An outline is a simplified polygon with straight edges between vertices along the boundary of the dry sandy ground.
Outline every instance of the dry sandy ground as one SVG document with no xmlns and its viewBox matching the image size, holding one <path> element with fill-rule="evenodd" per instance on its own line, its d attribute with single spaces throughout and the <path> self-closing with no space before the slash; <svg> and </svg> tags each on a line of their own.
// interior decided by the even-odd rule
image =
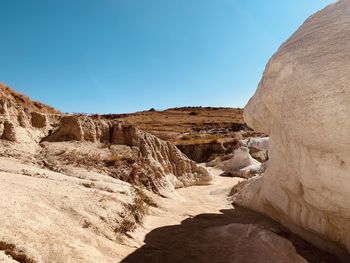
<svg viewBox="0 0 350 263">
<path fill-rule="evenodd" d="M 327 256 L 291 234 L 276 223 L 260 215 L 242 208 L 233 208 L 227 196 L 233 186 L 241 179 L 217 176 L 222 171 L 211 169 L 216 178 L 212 185 L 191 187 L 177 190 L 172 200 L 153 196 L 159 204 L 159 208 L 152 208 L 150 215 L 145 218 L 144 224 L 130 235 L 134 238 L 118 239 L 113 230 L 118 224 L 118 214 L 122 209 L 122 204 L 131 198 L 128 194 L 130 187 L 125 183 L 111 178 L 84 174 L 74 177 L 36 168 L 5 158 L 0 158 L 1 170 L 0 175 L 0 217 L 1 221 L 0 234 L 0 262 L 51 262 L 55 263 L 78 262 L 114 262 L 160 263 L 191 262 L 241 262 L 279 262 L 287 263 L 306 262 L 298 254 L 308 259 L 308 262 L 337 262 L 335 259 Z M 87 188 L 84 184 L 92 180 L 95 188 Z M 4 254 L 6 250 L 11 252 L 16 260 Z M 292 241 L 297 249 L 297 255 L 293 246 L 284 237 Z M 264 228 L 256 227 L 261 224 Z"/>
<path fill-rule="evenodd" d="M 123 211 L 123 204 L 131 199 L 130 194 L 130 186 L 126 183 L 107 176 L 85 172 L 81 173 L 77 172 L 75 177 L 42 169 L 29 165 L 24 164 L 14 159 L 0 158 L 0 220 L 1 224 L 0 231 L 0 261 L 11 262 L 9 258 L 4 256 L 4 250 L 19 262 L 31 263 L 52 262 L 58 263 L 97 262 L 115 262 L 125 255 L 124 246 L 122 246 L 114 229 L 118 227 L 119 213 Z"/>
<path fill-rule="evenodd" d="M 132 249 L 132 253 L 123 259 L 122 263 L 155 262 L 169 263 L 182 262 L 212 262 L 222 263 L 229 262 L 239 263 L 260 262 L 272 263 L 277 262 L 283 263 L 310 262 L 339 262 L 335 258 L 315 248 L 294 235 L 277 223 L 261 215 L 246 209 L 238 207 L 233 207 L 228 195 L 233 186 L 243 179 L 220 177 L 221 170 L 210 169 L 215 176 L 215 182 L 208 186 L 196 186 L 177 190 L 179 200 L 163 200 L 162 205 L 163 210 L 147 217 L 143 225 L 132 236 L 137 240 L 145 240 Z"/>
<path fill-rule="evenodd" d="M 228 194 L 234 185 L 243 180 L 241 178 L 234 178 L 222 177 L 218 176 L 223 172 L 217 169 L 209 168 L 211 173 L 215 176 L 213 184 L 206 186 L 194 186 L 187 188 L 177 189 L 177 195 L 172 199 L 163 199 L 159 200 L 161 211 L 157 210 L 153 215 L 149 215 L 145 220 L 143 226 L 138 229 L 132 236 L 136 239 L 140 239 L 140 237 L 145 236 L 151 230 L 162 227 L 179 224 L 184 220 L 195 217 L 201 214 L 208 213 L 216 213 L 221 214 L 220 210 L 225 209 L 232 209 L 232 203 L 228 198 Z"/>
<path fill-rule="evenodd" d="M 14 263 L 18 262 L 10 258 L 10 256 L 8 256 L 2 251 L 0 251 L 0 262 L 3 263 Z"/>
</svg>

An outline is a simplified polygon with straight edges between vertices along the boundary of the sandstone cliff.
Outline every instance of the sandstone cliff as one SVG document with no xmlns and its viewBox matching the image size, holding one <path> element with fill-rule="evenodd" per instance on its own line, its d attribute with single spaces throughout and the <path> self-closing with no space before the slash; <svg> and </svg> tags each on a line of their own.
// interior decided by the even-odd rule
<svg viewBox="0 0 350 263">
<path fill-rule="evenodd" d="M 105 162 L 109 168 L 114 170 L 118 169 L 119 160 L 126 160 L 123 167 L 119 167 L 124 176 L 117 176 L 117 177 L 131 183 L 136 183 L 141 184 L 154 191 L 158 191 L 164 188 L 170 191 L 169 187 L 179 188 L 193 185 L 208 184 L 211 179 L 210 175 L 205 168 L 198 166 L 195 162 L 190 160 L 176 148 L 176 146 L 169 142 L 163 141 L 152 135 L 138 129 L 133 126 L 119 122 L 109 121 L 83 116 L 66 115 L 62 117 L 58 125 L 44 141 L 51 142 L 63 142 L 100 143 L 109 146 L 100 153 L 111 155 L 105 157 Z M 89 144 L 95 153 L 101 151 L 96 146 L 100 145 Z M 46 148 L 50 148 L 50 143 L 45 143 Z M 129 151 L 131 154 L 124 154 Z"/>
<path fill-rule="evenodd" d="M 172 144 L 159 139 L 130 125 L 116 121 L 104 120 L 97 115 L 92 117 L 83 115 L 72 115 L 62 114 L 48 106 L 32 101 L 28 98 L 15 92 L 6 86 L 0 86 L 0 144 L 3 145 L 0 154 L 4 155 L 19 156 L 23 159 L 32 160 L 46 167 L 55 170 L 67 169 L 67 164 L 87 169 L 92 169 L 133 184 L 142 185 L 155 192 L 159 192 L 163 189 L 170 190 L 176 188 L 209 183 L 211 177 L 205 168 L 199 166 L 184 155 Z"/>
<path fill-rule="evenodd" d="M 263 212 L 273 217 L 315 244 L 336 253 L 346 261 L 350 258 L 344 251 L 350 252 L 350 167 L 350 141 L 349 137 L 350 81 L 349 75 L 350 61 L 350 1 L 342 0 L 311 16 L 295 34 L 285 43 L 271 59 L 266 68 L 264 75 L 254 96 L 245 108 L 244 117 L 247 123 L 255 129 L 270 135 L 269 165 L 264 177 L 252 180 L 237 197 L 236 202 Z"/>
</svg>

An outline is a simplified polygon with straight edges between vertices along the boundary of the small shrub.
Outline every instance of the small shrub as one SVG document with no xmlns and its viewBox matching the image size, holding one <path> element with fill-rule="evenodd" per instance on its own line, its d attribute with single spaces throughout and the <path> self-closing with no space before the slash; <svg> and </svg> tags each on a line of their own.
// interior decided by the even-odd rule
<svg viewBox="0 0 350 263">
<path fill-rule="evenodd" d="M 137 224 L 141 224 L 144 217 L 148 212 L 150 206 L 156 207 L 157 206 L 152 199 L 145 194 L 144 191 L 138 188 L 134 187 L 132 192 L 133 198 L 132 203 L 123 205 L 125 210 L 122 216 L 123 219 L 117 228 L 113 229 L 115 233 L 119 233 L 125 235 L 129 232 L 135 231 Z"/>
<path fill-rule="evenodd" d="M 95 188 L 95 183 L 93 182 L 85 182 L 81 184 L 86 188 Z"/>
<path fill-rule="evenodd" d="M 114 231 L 115 233 L 119 233 L 125 235 L 129 232 L 131 232 L 135 230 L 136 229 L 136 225 L 135 222 L 128 219 L 124 219 L 121 223 Z"/>
<path fill-rule="evenodd" d="M 196 112 L 190 112 L 189 115 L 192 116 L 197 116 L 199 114 Z"/>
<path fill-rule="evenodd" d="M 124 156 L 117 154 L 111 154 L 111 156 L 106 160 L 105 161 L 105 165 L 108 167 L 115 166 L 119 163 L 122 162 L 126 162 L 127 164 L 131 164 L 135 163 L 136 160 L 131 156 Z"/>
</svg>

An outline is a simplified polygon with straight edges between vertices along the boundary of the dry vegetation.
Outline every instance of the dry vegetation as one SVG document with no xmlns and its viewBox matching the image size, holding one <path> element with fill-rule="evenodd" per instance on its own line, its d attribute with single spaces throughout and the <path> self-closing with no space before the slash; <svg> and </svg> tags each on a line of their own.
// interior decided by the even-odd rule
<svg viewBox="0 0 350 263">
<path fill-rule="evenodd" d="M 235 108 L 192 107 L 184 107 L 182 108 L 174 108 L 161 111 L 152 110 L 128 114 L 117 114 L 102 115 L 101 118 L 114 119 L 118 119 L 134 125 L 141 129 L 146 131 L 162 139 L 178 143 L 189 143 L 189 141 L 200 144 L 205 143 L 211 140 L 220 139 L 228 137 L 233 133 L 243 129 L 247 128 L 243 120 L 243 109 Z"/>
<path fill-rule="evenodd" d="M 194 134 L 187 134 L 174 141 L 175 144 L 178 145 L 189 145 L 204 144 L 219 143 L 224 142 L 228 139 L 222 138 L 216 134 L 206 134 L 200 135 L 196 133 Z"/>
<path fill-rule="evenodd" d="M 124 205 L 124 211 L 119 216 L 123 219 L 120 223 L 117 228 L 115 228 L 114 232 L 119 234 L 126 235 L 131 232 L 135 230 L 138 224 L 142 224 L 143 217 L 149 212 L 149 207 L 157 207 L 154 201 L 147 195 L 145 193 L 141 188 L 134 187 L 132 192 L 133 198 L 132 203 Z"/>
<path fill-rule="evenodd" d="M 133 150 L 127 151 L 121 146 L 111 147 L 110 149 L 108 145 L 102 145 L 92 151 L 90 148 L 85 148 L 90 145 L 87 145 L 76 143 L 69 144 L 69 143 L 62 147 L 57 143 L 54 153 L 43 144 L 42 152 L 37 156 L 39 164 L 52 171 L 63 173 L 69 173 L 69 168 L 70 166 L 83 168 L 87 170 L 105 174 L 112 177 L 129 183 L 134 186 L 143 187 L 152 192 L 158 193 L 158 189 L 156 185 L 158 178 L 155 178 L 153 173 L 147 170 L 147 166 L 143 165 L 143 161 L 138 152 Z M 94 188 L 89 184 L 83 185 L 88 188 Z"/>
<path fill-rule="evenodd" d="M 15 91 L 9 87 L 5 85 L 0 83 L 0 99 L 4 99 L 10 102 L 14 102 L 17 105 L 21 105 L 26 108 L 30 110 L 53 114 L 59 114 L 60 112 L 55 109 L 54 108 L 42 103 L 37 101 L 33 101 L 28 97 Z"/>
<path fill-rule="evenodd" d="M 34 263 L 35 261 L 30 258 L 16 247 L 14 244 L 7 243 L 2 241 L 0 241 L 0 251 L 4 251 L 5 253 L 5 255 L 9 256 L 9 257 L 18 262 L 27 263 Z"/>
</svg>

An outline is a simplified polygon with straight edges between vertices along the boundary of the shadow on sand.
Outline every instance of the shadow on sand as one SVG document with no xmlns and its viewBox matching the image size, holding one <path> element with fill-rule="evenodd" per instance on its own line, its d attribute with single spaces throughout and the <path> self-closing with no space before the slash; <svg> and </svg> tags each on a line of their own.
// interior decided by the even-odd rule
<svg viewBox="0 0 350 263">
<path fill-rule="evenodd" d="M 234 209 L 220 210 L 221 214 L 202 214 L 192 218 L 188 218 L 182 221 L 181 225 L 175 225 L 158 228 L 148 233 L 145 239 L 145 245 L 134 252 L 121 261 L 123 263 L 194 263 L 214 262 L 221 263 L 230 262 L 225 258 L 225 254 L 230 248 L 230 240 L 222 240 L 221 244 L 217 244 L 217 238 L 202 234 L 209 228 L 222 226 L 234 223 L 245 224 L 257 224 L 291 241 L 297 249 L 298 254 L 305 258 L 310 263 L 335 263 L 340 262 L 334 257 L 316 248 L 290 232 L 285 228 L 276 222 L 262 215 L 247 209 L 240 207 Z M 257 262 L 252 261 L 247 258 L 247 261 L 240 263 Z M 276 262 L 271 258 L 271 263 Z"/>
</svg>

